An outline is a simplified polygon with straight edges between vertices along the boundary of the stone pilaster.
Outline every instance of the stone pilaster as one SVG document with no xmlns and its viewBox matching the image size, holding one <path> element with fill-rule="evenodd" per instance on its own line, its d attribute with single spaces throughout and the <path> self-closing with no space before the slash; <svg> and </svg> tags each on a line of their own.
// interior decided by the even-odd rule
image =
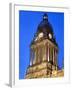
<svg viewBox="0 0 72 90">
<path fill-rule="evenodd" d="M 44 44 L 43 51 L 43 61 L 47 60 L 46 59 L 46 44 Z"/>
</svg>

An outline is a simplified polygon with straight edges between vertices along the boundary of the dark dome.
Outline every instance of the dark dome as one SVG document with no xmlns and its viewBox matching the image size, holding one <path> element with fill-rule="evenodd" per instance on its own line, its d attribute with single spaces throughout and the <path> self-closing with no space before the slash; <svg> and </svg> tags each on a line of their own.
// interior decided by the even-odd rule
<svg viewBox="0 0 72 90">
<path fill-rule="evenodd" d="M 44 35 L 43 39 L 49 39 L 49 32 L 52 36 L 52 39 L 49 40 L 51 41 L 57 45 L 54 35 L 52 26 L 49 22 L 48 19 L 48 15 L 45 13 L 43 16 L 43 18 L 39 25 L 38 26 L 36 34 L 35 34 L 33 42 L 34 42 L 35 38 L 39 35 L 38 34 L 42 32 Z"/>
<path fill-rule="evenodd" d="M 38 26 L 38 32 L 41 31 L 46 32 L 49 33 L 47 32 L 53 33 L 53 30 L 51 25 L 48 20 L 48 16 L 49 15 L 45 14 L 43 15 L 43 19 Z"/>
</svg>

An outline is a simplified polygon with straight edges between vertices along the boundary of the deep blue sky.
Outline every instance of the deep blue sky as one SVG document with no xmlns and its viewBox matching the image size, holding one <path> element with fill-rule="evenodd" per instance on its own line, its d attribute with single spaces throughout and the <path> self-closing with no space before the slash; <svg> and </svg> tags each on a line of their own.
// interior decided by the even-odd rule
<svg viewBox="0 0 72 90">
<path fill-rule="evenodd" d="M 38 25 L 42 20 L 44 12 L 40 12 L 28 11 L 24 11 L 20 10 L 19 13 L 19 79 L 24 79 L 27 67 L 29 64 L 30 58 L 29 60 L 30 54 L 29 46 L 33 38 L 36 31 L 37 31 L 37 27 Z M 62 68 L 62 65 L 64 57 L 64 13 L 54 12 L 47 12 L 48 16 L 48 19 L 49 21 L 52 25 L 55 37 L 56 37 L 56 40 L 58 44 L 59 48 L 58 63 L 59 67 Z"/>
</svg>

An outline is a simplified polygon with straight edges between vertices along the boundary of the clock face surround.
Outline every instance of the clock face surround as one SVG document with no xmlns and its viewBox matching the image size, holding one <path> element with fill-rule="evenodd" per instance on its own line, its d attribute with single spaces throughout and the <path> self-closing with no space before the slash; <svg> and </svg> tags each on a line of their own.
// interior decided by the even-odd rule
<svg viewBox="0 0 72 90">
<path fill-rule="evenodd" d="M 39 33 L 35 40 L 36 41 L 43 37 L 44 35 L 42 31 L 41 33 Z M 50 33 L 48 35 L 50 40 L 51 38 L 52 40 L 52 34 Z"/>
<path fill-rule="evenodd" d="M 40 34 L 36 37 L 35 41 L 36 41 L 43 37 L 44 33 L 43 35 L 43 32 L 39 33 Z"/>
<path fill-rule="evenodd" d="M 38 37 L 41 38 L 43 37 L 43 32 L 39 33 Z"/>
</svg>

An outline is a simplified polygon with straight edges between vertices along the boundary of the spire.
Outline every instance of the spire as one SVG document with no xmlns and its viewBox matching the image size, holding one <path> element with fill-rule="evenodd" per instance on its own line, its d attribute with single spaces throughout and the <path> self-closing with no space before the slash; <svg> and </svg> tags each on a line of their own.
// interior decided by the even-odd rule
<svg viewBox="0 0 72 90">
<path fill-rule="evenodd" d="M 48 15 L 45 13 L 43 16 L 43 20 L 47 20 L 48 22 Z"/>
</svg>

